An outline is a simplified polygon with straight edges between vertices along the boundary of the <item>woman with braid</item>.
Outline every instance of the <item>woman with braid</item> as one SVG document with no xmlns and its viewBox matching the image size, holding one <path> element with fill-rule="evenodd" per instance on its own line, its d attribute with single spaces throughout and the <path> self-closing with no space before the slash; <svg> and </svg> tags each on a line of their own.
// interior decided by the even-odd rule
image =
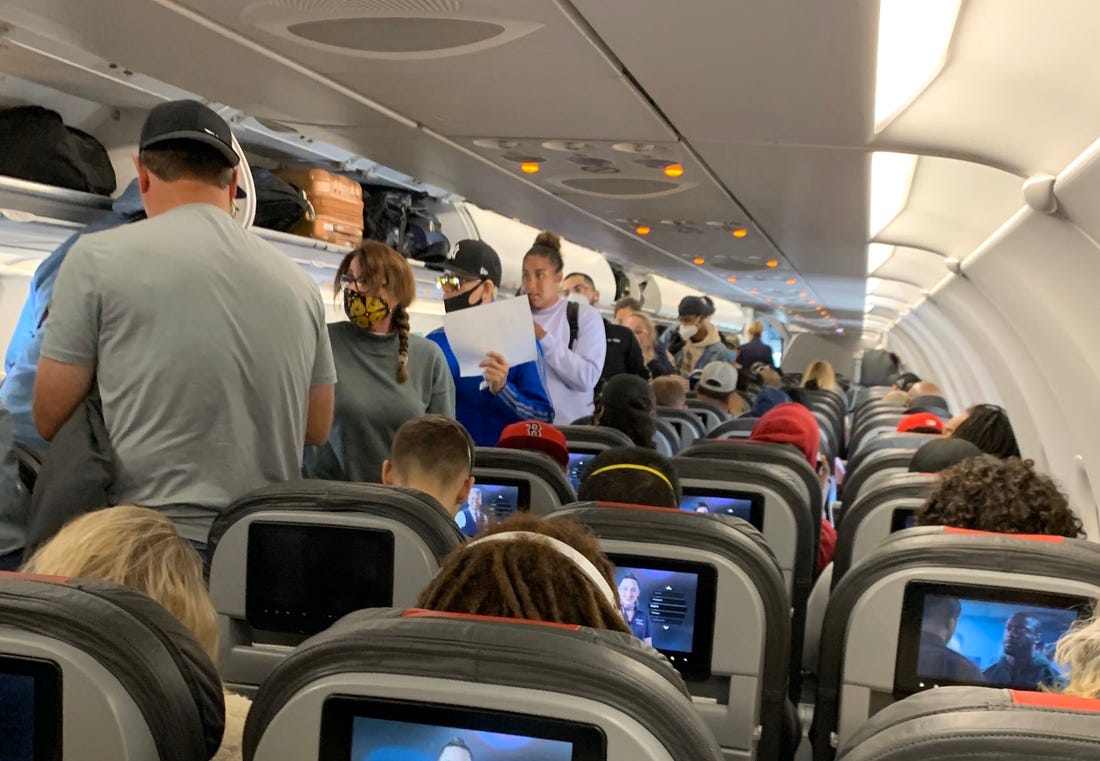
<svg viewBox="0 0 1100 761">
<path fill-rule="evenodd" d="M 600 548 L 598 538 L 584 526 L 569 520 L 548 520 L 520 513 L 485 532 L 477 539 L 448 556 L 436 577 L 419 598 L 418 607 L 431 610 L 570 624 L 631 634 L 621 615 L 613 578 L 613 568 Z"/>
<path fill-rule="evenodd" d="M 409 263 L 397 252 L 381 242 L 366 240 L 342 260 L 334 280 L 334 295 L 341 295 L 348 321 L 328 325 L 338 377 L 334 423 L 329 441 L 347 480 L 380 483 L 382 466 L 398 428 L 406 421 L 428 413 L 455 417 L 455 386 L 443 354 L 435 343 L 410 333 L 408 308 L 415 298 L 415 280 Z"/>
</svg>

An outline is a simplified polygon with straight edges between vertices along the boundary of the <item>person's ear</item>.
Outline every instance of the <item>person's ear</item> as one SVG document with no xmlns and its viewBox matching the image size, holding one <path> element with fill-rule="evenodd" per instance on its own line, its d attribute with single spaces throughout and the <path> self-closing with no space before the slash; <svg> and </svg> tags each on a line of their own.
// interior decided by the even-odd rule
<svg viewBox="0 0 1100 761">
<path fill-rule="evenodd" d="M 396 485 L 395 470 L 392 462 L 387 458 L 382 464 L 381 479 L 383 485 Z"/>
<path fill-rule="evenodd" d="M 235 203 L 236 199 L 239 182 L 239 168 L 235 168 L 232 173 L 232 177 L 229 184 L 228 189 L 229 197 L 231 206 Z"/>
<path fill-rule="evenodd" d="M 459 506 L 463 504 L 467 501 L 470 492 L 475 484 L 475 477 L 471 475 L 465 479 L 463 481 L 456 496 L 455 505 Z"/>
<path fill-rule="evenodd" d="M 149 190 L 151 181 L 149 172 L 141 162 L 138 156 L 133 156 L 132 160 L 137 173 L 137 177 L 140 191 L 144 196 Z"/>
</svg>

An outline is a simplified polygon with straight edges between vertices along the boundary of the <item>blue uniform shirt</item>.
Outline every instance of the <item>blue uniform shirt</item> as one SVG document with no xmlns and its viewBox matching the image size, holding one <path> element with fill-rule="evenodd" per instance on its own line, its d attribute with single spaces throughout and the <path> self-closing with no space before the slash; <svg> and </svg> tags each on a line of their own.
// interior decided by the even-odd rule
<svg viewBox="0 0 1100 761">
<path fill-rule="evenodd" d="M 651 622 L 648 612 L 642 606 L 636 606 L 634 612 L 632 620 L 627 621 L 628 626 L 630 627 L 634 636 L 643 641 L 647 638 L 651 637 Z M 623 616 L 625 622 L 626 616 L 624 611 Z"/>
</svg>

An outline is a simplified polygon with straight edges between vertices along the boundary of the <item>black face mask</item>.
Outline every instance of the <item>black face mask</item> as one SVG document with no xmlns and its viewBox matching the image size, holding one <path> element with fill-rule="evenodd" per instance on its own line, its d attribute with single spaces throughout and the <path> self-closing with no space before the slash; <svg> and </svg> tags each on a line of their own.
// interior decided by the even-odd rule
<svg viewBox="0 0 1100 761">
<path fill-rule="evenodd" d="M 483 302 L 476 304 L 471 303 L 471 298 L 478 289 L 476 288 L 469 292 L 457 295 L 443 300 L 446 313 L 456 312 L 468 308 L 476 306 Z"/>
</svg>

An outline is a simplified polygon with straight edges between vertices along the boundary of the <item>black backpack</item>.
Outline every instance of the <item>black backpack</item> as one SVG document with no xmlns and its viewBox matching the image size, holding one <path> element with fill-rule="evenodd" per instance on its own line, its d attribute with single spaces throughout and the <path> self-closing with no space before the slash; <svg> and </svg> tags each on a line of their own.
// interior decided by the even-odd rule
<svg viewBox="0 0 1100 761">
<path fill-rule="evenodd" d="M 106 149 L 92 136 L 78 129 L 66 126 L 59 113 L 39 106 L 22 106 L 0 110 L 0 175 L 41 183 L 57 187 L 109 196 L 116 190 L 116 177 Z"/>
<path fill-rule="evenodd" d="M 304 192 L 265 169 L 253 169 L 252 173 L 256 195 L 256 208 L 254 225 L 262 228 L 285 232 L 304 218 L 313 214 L 313 209 Z"/>
</svg>

